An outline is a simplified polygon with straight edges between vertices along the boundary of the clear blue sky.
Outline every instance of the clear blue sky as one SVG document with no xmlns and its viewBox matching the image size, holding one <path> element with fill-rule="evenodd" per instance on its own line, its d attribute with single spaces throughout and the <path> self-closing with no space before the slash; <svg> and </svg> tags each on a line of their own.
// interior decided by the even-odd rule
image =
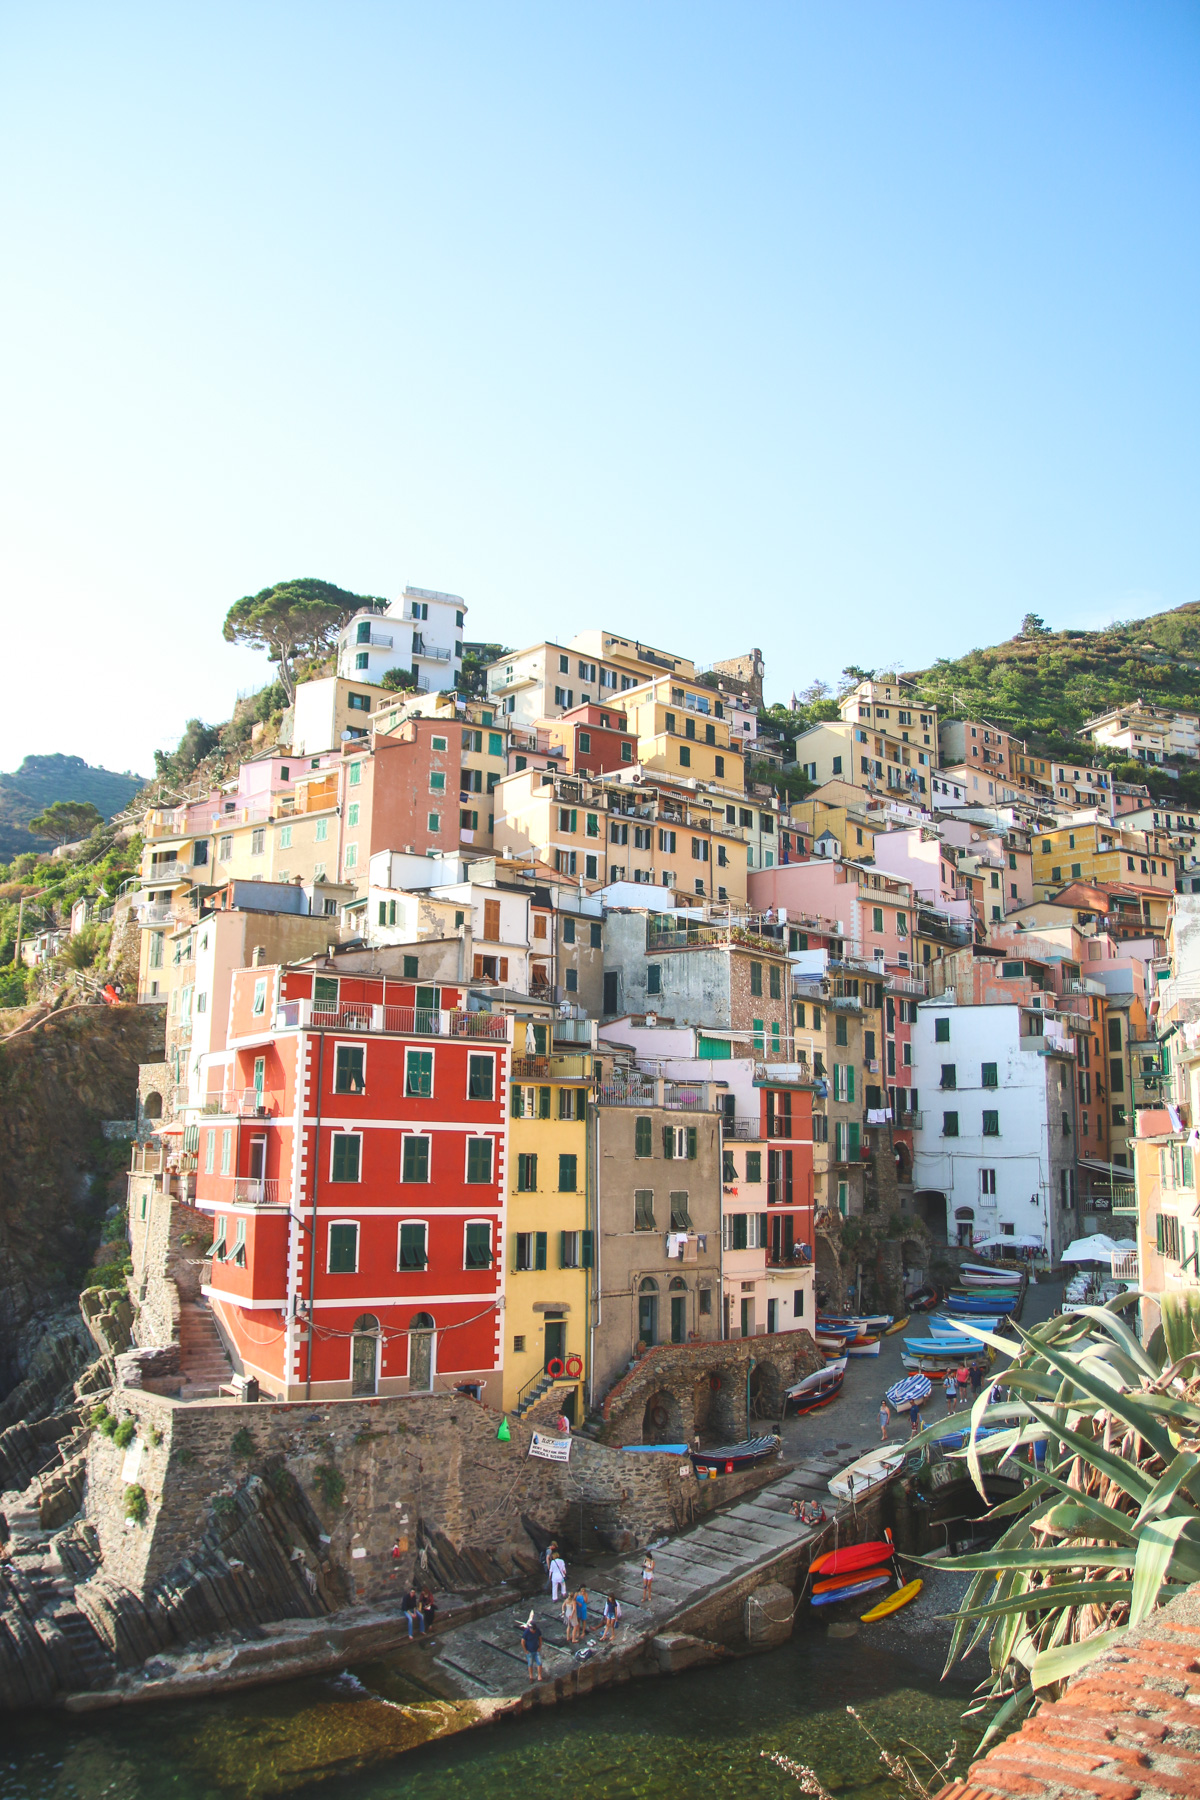
<svg viewBox="0 0 1200 1800">
<path fill-rule="evenodd" d="M 853 661 L 917 664 L 1007 636 L 1030 608 L 1057 625 L 1096 623 L 1200 598 L 1198 291 L 1200 8 L 1170 0 L 971 3 L 490 3 L 107 5 L 44 2 L 0 18 L 2 477 L 0 552 L 7 632 L 0 768 L 53 747 L 141 771 L 193 714 L 218 720 L 267 667 L 219 637 L 229 602 L 283 577 L 309 574 L 388 596 L 409 582 L 465 595 L 469 634 L 520 643 L 602 622 L 710 659 L 760 644 L 773 699 Z"/>
</svg>

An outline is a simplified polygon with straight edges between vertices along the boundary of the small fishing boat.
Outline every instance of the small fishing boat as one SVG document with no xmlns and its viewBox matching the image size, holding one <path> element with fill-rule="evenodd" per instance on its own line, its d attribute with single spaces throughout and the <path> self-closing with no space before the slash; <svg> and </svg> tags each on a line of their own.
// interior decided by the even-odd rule
<svg viewBox="0 0 1200 1800">
<path fill-rule="evenodd" d="M 964 1282 L 978 1280 L 986 1284 L 1019 1286 L 1025 1279 L 1024 1271 L 1006 1269 L 1000 1266 L 967 1262 L 960 1265 L 959 1272 Z"/>
<path fill-rule="evenodd" d="M 941 1303 L 941 1297 L 935 1290 L 919 1295 L 910 1300 L 910 1313 L 929 1313 Z"/>
<path fill-rule="evenodd" d="M 813 1585 L 813 1595 L 825 1594 L 847 1589 L 860 1583 L 880 1576 L 890 1578 L 891 1572 L 887 1567 L 869 1565 L 858 1569 L 831 1576 L 824 1576 Z"/>
<path fill-rule="evenodd" d="M 918 1578 L 911 1581 L 878 1603 L 861 1617 L 862 1622 L 873 1622 L 886 1617 L 905 1606 L 917 1597 L 922 1590 L 924 1584 L 922 1579 Z"/>
<path fill-rule="evenodd" d="M 959 1315 L 969 1317 L 1009 1316 L 1009 1312 L 1002 1306 L 997 1307 L 997 1296 L 982 1297 L 972 1297 L 952 1295 L 947 1298 L 946 1305 L 948 1315 Z"/>
<path fill-rule="evenodd" d="M 846 1356 L 877 1356 L 880 1352 L 880 1339 L 876 1337 L 860 1337 L 846 1343 L 845 1350 Z"/>
<path fill-rule="evenodd" d="M 906 1454 L 903 1448 L 889 1449 L 882 1447 L 859 1458 L 833 1477 L 827 1484 L 831 1493 L 838 1501 L 860 1500 L 892 1478 L 903 1466 Z"/>
<path fill-rule="evenodd" d="M 853 1598 L 887 1585 L 892 1579 L 890 1574 L 884 1573 L 857 1582 L 849 1586 L 818 1595 L 814 1594 L 811 1600 L 813 1607 L 822 1606 Z"/>
<path fill-rule="evenodd" d="M 893 1321 L 886 1329 L 883 1335 L 893 1335 L 904 1329 L 909 1324 L 909 1317 L 905 1316 Z"/>
<path fill-rule="evenodd" d="M 885 1330 L 893 1321 L 893 1315 L 878 1314 L 874 1315 L 818 1315 L 818 1328 L 828 1330 L 843 1331 L 852 1329 L 858 1334 Z"/>
<path fill-rule="evenodd" d="M 813 1559 L 809 1573 L 814 1576 L 820 1574 L 826 1576 L 846 1573 L 865 1568 L 894 1556 L 894 1545 L 889 1532 L 883 1539 L 867 1541 L 826 1552 Z"/>
<path fill-rule="evenodd" d="M 793 1404 L 796 1416 L 802 1416 L 827 1405 L 839 1395 L 845 1378 L 847 1360 L 844 1355 L 787 1389 L 785 1395 L 785 1408 L 788 1403 Z"/>
<path fill-rule="evenodd" d="M 818 1330 L 814 1335 L 814 1340 L 820 1349 L 840 1355 L 848 1338 L 843 1336 Z"/>
<path fill-rule="evenodd" d="M 694 1466 L 728 1474 L 762 1464 L 778 1454 L 781 1446 L 781 1439 L 774 1434 L 746 1440 L 738 1444 L 702 1451 L 690 1452 Z"/>
<path fill-rule="evenodd" d="M 907 1410 L 914 1405 L 922 1405 L 932 1394 L 932 1385 L 927 1375 L 920 1372 L 904 1378 L 886 1391 L 885 1398 L 891 1406 L 900 1410 Z"/>
</svg>

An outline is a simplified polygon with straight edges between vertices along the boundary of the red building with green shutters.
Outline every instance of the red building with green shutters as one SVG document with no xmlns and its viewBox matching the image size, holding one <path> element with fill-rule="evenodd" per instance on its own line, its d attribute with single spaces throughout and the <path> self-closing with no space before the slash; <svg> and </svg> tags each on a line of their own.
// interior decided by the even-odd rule
<svg viewBox="0 0 1200 1800">
<path fill-rule="evenodd" d="M 506 1108 L 512 1024 L 506 1016 L 467 1011 L 462 989 L 421 987 L 374 971 L 387 962 L 387 952 L 293 966 L 254 967 L 234 972 L 227 1046 L 206 1059 L 207 1105 L 199 1126 L 195 1204 L 214 1215 L 213 1260 L 204 1291 L 241 1368 L 275 1398 L 294 1400 L 470 1387 L 499 1405 L 505 1217 Z M 371 964 L 371 973 L 341 972 L 353 959 Z"/>
</svg>

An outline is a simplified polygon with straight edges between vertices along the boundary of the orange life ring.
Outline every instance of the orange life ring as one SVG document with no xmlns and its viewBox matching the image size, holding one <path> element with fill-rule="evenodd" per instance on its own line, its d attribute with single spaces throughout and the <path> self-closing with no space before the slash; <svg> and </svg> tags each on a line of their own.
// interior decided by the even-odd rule
<svg viewBox="0 0 1200 1800">
<path fill-rule="evenodd" d="M 583 1366 L 582 1359 L 576 1353 L 566 1358 L 565 1372 L 570 1379 L 578 1379 L 582 1374 Z"/>
<path fill-rule="evenodd" d="M 564 1366 L 562 1360 L 556 1357 L 549 1362 L 546 1366 L 546 1373 L 554 1379 L 560 1378 L 564 1372 Z"/>
</svg>

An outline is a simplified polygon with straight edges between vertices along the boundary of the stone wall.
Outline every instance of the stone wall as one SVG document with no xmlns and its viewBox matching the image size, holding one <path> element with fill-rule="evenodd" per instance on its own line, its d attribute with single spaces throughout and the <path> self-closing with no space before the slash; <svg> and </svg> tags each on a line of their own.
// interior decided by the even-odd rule
<svg viewBox="0 0 1200 1800">
<path fill-rule="evenodd" d="M 171 1177 L 131 1173 L 129 1177 L 129 1231 L 133 1272 L 129 1286 L 136 1310 L 133 1338 L 140 1345 L 164 1345 L 178 1340 L 180 1301 L 199 1298 L 201 1261 L 212 1240 L 212 1218 L 172 1194 L 163 1186 Z"/>
<path fill-rule="evenodd" d="M 808 1331 L 800 1331 L 688 1345 L 661 1345 L 650 1351 L 608 1392 L 603 1405 L 605 1442 L 618 1445 L 648 1442 L 739 1442 L 762 1428 L 761 1421 L 781 1418 L 785 1388 L 825 1365 Z"/>
<path fill-rule="evenodd" d="M 513 1422 L 511 1443 L 496 1440 L 500 1415 L 459 1394 L 402 1396 L 312 1405 L 175 1402 L 161 1395 L 125 1390 L 115 1397 L 111 1407 L 137 1422 L 137 1438 L 125 1452 L 97 1432 L 89 1445 L 85 1515 L 98 1532 L 106 1577 L 143 1594 L 192 1552 L 210 1528 L 216 1499 L 231 1496 L 253 1475 L 287 1470 L 321 1523 L 327 1574 L 343 1581 L 348 1600 L 386 1598 L 422 1571 L 417 1550 L 433 1544 L 461 1575 L 476 1567 L 475 1587 L 520 1575 L 535 1567 L 539 1544 L 552 1533 L 573 1549 L 633 1548 L 679 1524 L 681 1482 L 676 1455 L 629 1456 L 582 1438 L 573 1439 L 569 1464 L 529 1458 L 530 1429 Z M 125 1518 L 127 1488 L 141 1486 L 150 1509 L 145 1523 L 130 1525 Z M 460 1552 L 477 1558 L 464 1569 L 455 1558 Z"/>
</svg>

